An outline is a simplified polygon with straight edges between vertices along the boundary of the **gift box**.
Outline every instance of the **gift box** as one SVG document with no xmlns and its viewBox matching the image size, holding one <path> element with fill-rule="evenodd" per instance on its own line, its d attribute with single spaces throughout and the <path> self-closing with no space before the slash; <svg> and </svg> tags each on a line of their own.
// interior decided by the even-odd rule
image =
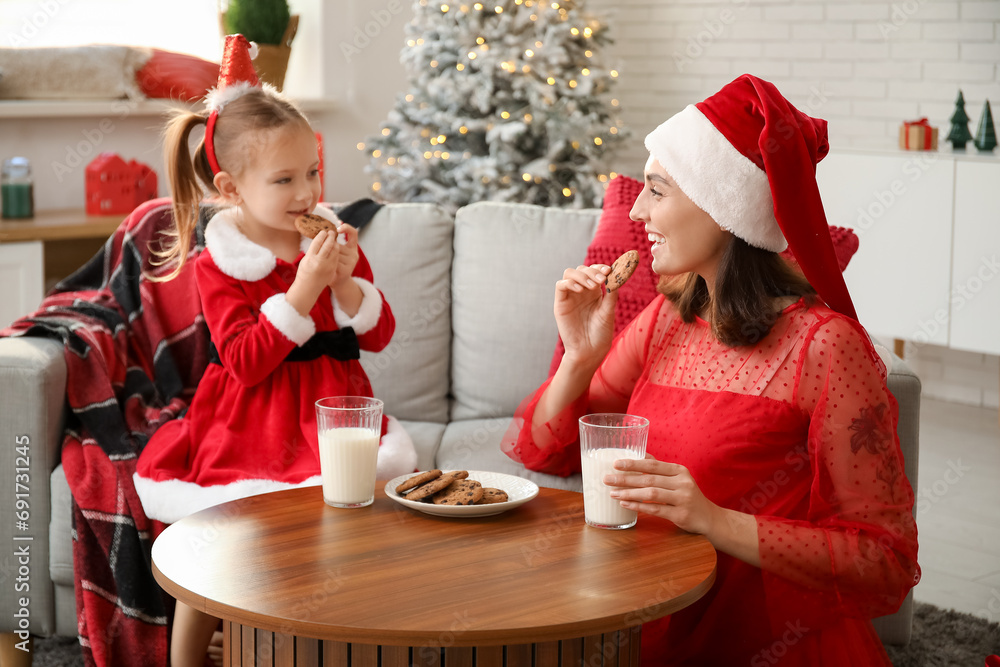
<svg viewBox="0 0 1000 667">
<path fill-rule="evenodd" d="M 899 130 L 899 148 L 907 150 L 938 150 L 938 128 L 931 127 L 925 117 L 915 121 L 904 121 Z"/>
<path fill-rule="evenodd" d="M 99 154 L 85 169 L 86 214 L 91 215 L 108 215 L 129 213 L 142 203 L 156 197 L 158 192 L 157 175 L 149 166 L 133 160 L 127 162 L 116 153 L 107 152 Z"/>
</svg>

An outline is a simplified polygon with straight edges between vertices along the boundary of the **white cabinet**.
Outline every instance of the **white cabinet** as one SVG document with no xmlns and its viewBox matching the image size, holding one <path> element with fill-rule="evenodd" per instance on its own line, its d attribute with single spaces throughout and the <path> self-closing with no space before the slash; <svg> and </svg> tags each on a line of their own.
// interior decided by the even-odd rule
<svg viewBox="0 0 1000 667">
<path fill-rule="evenodd" d="M 853 228 L 860 239 L 859 249 L 844 274 L 861 323 L 876 337 L 937 344 L 977 352 L 1000 354 L 1000 163 L 995 156 L 947 152 L 868 151 L 851 149 L 833 152 L 817 166 L 817 177 L 829 224 Z"/>
<path fill-rule="evenodd" d="M 971 351 L 1000 355 L 1000 163 L 960 161 L 956 163 L 956 186 L 952 276 L 951 347 Z"/>
<path fill-rule="evenodd" d="M 18 318 L 35 310 L 43 297 L 43 244 L 39 241 L 0 244 L 0 288 L 2 292 L 0 299 L 0 328 L 4 328 Z"/>
</svg>

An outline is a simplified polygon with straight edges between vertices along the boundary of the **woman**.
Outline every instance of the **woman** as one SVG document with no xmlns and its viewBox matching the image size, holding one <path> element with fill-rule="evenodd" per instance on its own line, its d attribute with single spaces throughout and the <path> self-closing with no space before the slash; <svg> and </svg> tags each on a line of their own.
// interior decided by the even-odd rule
<svg viewBox="0 0 1000 667">
<path fill-rule="evenodd" d="M 769 83 L 745 74 L 699 105 L 689 106 L 646 137 L 645 187 L 633 206 L 631 217 L 646 224 L 661 295 L 612 341 L 615 293 L 604 293 L 607 265 L 583 266 L 567 270 L 556 286 L 554 312 L 566 352 L 555 375 L 524 402 L 502 447 L 530 469 L 565 475 L 580 470 L 577 418 L 589 412 L 629 412 L 650 418 L 647 460 L 616 462 L 616 469 L 638 476 L 610 475 L 604 479 L 624 506 L 706 536 L 719 552 L 717 581 L 708 594 L 689 608 L 643 627 L 643 665 L 890 665 L 869 618 L 895 611 L 919 576 L 912 490 L 905 477 L 896 429 L 897 405 L 885 385 L 886 368 L 856 316 L 835 257 L 815 178 L 815 164 L 827 154 L 826 122 L 800 113 Z M 798 267 L 777 255 L 788 245 Z"/>
</svg>

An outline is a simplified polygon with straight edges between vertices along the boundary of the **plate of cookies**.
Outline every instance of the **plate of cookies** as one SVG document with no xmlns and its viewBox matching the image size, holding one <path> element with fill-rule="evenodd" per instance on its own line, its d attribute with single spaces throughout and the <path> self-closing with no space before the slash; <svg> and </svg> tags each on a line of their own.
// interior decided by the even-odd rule
<svg viewBox="0 0 1000 667">
<path fill-rule="evenodd" d="M 539 494 L 539 487 L 531 481 L 512 475 L 497 472 L 456 470 L 444 471 L 436 469 L 402 475 L 387 482 L 385 488 L 386 496 L 403 506 L 432 515 L 451 517 L 479 517 L 499 514 L 528 502 Z"/>
</svg>

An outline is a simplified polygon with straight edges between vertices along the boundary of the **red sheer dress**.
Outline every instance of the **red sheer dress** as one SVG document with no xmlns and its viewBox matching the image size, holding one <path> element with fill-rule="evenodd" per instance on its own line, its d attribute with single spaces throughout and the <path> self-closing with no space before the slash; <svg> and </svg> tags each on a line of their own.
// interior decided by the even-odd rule
<svg viewBox="0 0 1000 667">
<path fill-rule="evenodd" d="M 707 595 L 682 611 L 643 626 L 642 665 L 890 665 L 869 619 L 895 611 L 919 577 L 913 491 L 905 476 L 896 430 L 897 406 L 883 379 L 884 370 L 864 330 L 855 322 L 821 305 L 807 305 L 803 299 L 784 310 L 765 339 L 755 346 L 732 348 L 719 343 L 704 320 L 685 324 L 674 307 L 660 295 L 622 332 L 584 395 L 549 422 L 534 429 L 529 427 L 541 388 L 523 402 L 502 445 L 507 454 L 532 469 L 566 476 L 580 470 L 577 418 L 589 412 L 616 411 L 643 415 L 650 419 L 647 451 L 658 459 L 686 465 L 706 498 L 723 507 L 756 515 L 761 568 L 719 552 L 717 580 Z M 660 520 L 640 515 L 638 531 L 644 521 Z"/>
</svg>

